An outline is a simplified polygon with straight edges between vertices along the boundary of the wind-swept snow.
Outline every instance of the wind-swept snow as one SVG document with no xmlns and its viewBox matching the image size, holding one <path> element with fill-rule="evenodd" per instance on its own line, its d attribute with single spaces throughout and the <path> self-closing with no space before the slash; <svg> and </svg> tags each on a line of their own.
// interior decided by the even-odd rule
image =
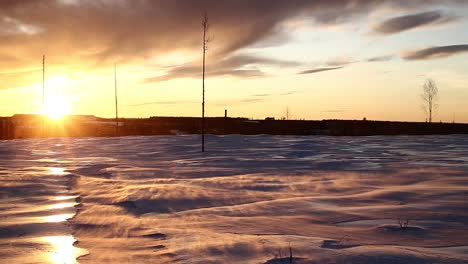
<svg viewBox="0 0 468 264">
<path fill-rule="evenodd" d="M 459 135 L 449 136 L 344 137 L 254 136 L 208 136 L 207 153 L 200 153 L 199 136 L 166 136 L 110 138 L 44 139 L 0 141 L 0 261 L 6 263 L 76 263 L 83 263 L 289 263 L 289 246 L 292 250 L 294 263 L 468 263 L 468 137 Z"/>
</svg>

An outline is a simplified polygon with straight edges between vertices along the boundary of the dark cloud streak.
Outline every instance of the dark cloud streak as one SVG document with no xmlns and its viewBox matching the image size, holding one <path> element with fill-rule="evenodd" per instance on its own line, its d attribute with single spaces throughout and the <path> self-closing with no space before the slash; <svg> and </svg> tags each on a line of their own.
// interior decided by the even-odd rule
<svg viewBox="0 0 468 264">
<path fill-rule="evenodd" d="M 388 55 L 384 56 L 379 56 L 366 59 L 366 62 L 383 62 L 392 60 L 395 57 L 392 55 Z"/>
<path fill-rule="evenodd" d="M 327 71 L 342 69 L 344 67 L 340 66 L 342 67 L 328 67 L 318 68 L 307 70 L 302 71 L 297 74 L 310 74 L 322 72 Z"/>
<path fill-rule="evenodd" d="M 431 11 L 420 13 L 407 15 L 391 18 L 379 24 L 374 27 L 374 32 L 382 34 L 393 34 L 412 29 L 419 27 L 430 25 L 439 24 L 451 22 L 457 19 L 456 17 L 450 16 L 443 13 L 439 11 Z"/>
<path fill-rule="evenodd" d="M 468 52 L 468 43 L 463 45 L 458 45 L 440 46 L 432 47 L 418 50 L 407 53 L 402 56 L 403 59 L 408 60 L 422 60 L 448 57 L 457 54 L 464 53 Z"/>
</svg>

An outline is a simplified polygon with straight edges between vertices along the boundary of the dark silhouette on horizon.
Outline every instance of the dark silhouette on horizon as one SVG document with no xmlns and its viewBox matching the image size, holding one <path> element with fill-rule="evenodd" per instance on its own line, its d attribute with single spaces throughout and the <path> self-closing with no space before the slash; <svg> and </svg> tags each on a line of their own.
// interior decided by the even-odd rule
<svg viewBox="0 0 468 264">
<path fill-rule="evenodd" d="M 224 116 L 218 117 L 205 117 L 205 133 L 219 135 L 232 134 L 255 135 L 267 134 L 274 135 L 313 135 L 346 136 L 395 135 L 420 135 L 443 134 L 468 134 L 468 124 L 454 123 L 443 123 L 383 121 L 356 120 L 277 120 L 270 118 L 262 120 L 255 120 L 239 117 L 235 118 Z M 48 120 L 41 115 L 28 115 L 21 114 L 10 117 L 0 117 L 0 139 L 47 137 L 115 137 L 115 118 L 101 118 L 90 115 L 69 115 L 58 121 Z M 201 131 L 200 125 L 201 117 L 151 117 L 149 118 L 119 118 L 119 136 L 177 135 L 182 134 L 200 135 Z M 46 129 L 41 133 L 41 127 L 44 120 Z"/>
</svg>

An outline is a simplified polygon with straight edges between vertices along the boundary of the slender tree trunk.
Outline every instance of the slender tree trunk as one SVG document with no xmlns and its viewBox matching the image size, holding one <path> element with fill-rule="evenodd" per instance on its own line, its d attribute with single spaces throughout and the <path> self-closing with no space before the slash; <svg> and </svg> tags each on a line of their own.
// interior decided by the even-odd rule
<svg viewBox="0 0 468 264">
<path fill-rule="evenodd" d="M 114 64 L 114 79 L 115 101 L 115 116 L 116 134 L 117 138 L 119 136 L 119 132 L 118 115 L 118 107 L 117 90 L 117 83 L 116 68 L 116 64 Z"/>
<path fill-rule="evenodd" d="M 41 123 L 42 121 L 41 127 L 41 131 L 40 133 L 43 138 L 45 135 L 45 55 L 43 55 L 42 66 L 43 66 L 42 69 L 42 112 Z"/>
<path fill-rule="evenodd" d="M 202 152 L 206 151 L 205 150 L 205 67 L 206 47 L 206 42 L 207 42 L 206 38 L 206 34 L 208 23 L 208 18 L 205 12 L 202 23 L 203 29 L 203 56 L 202 77 L 202 132 Z"/>
<path fill-rule="evenodd" d="M 42 113 L 44 116 L 45 112 L 45 55 L 43 55 L 42 66 L 43 66 L 42 73 Z"/>
<path fill-rule="evenodd" d="M 429 112 L 428 110 L 429 114 L 429 123 L 432 123 L 432 118 L 433 102 L 432 97 L 429 97 L 428 106 L 429 110 L 428 108 Z"/>
</svg>

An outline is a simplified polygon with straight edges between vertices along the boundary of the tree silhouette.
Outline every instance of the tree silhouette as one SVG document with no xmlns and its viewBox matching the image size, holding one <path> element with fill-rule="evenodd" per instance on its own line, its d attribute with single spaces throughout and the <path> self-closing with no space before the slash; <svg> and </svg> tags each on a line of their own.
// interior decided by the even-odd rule
<svg viewBox="0 0 468 264">
<path fill-rule="evenodd" d="M 429 123 L 431 123 L 437 106 L 438 92 L 438 88 L 434 80 L 430 79 L 427 79 L 423 85 L 423 92 L 421 96 L 423 103 L 423 108 L 426 113 L 427 119 Z"/>
<path fill-rule="evenodd" d="M 203 15 L 202 19 L 203 37 L 203 56 L 202 77 L 202 152 L 206 151 L 205 150 L 205 118 L 205 69 L 206 53 L 208 49 L 207 43 L 211 40 L 207 35 L 209 29 L 208 16 L 206 11 Z"/>
</svg>

